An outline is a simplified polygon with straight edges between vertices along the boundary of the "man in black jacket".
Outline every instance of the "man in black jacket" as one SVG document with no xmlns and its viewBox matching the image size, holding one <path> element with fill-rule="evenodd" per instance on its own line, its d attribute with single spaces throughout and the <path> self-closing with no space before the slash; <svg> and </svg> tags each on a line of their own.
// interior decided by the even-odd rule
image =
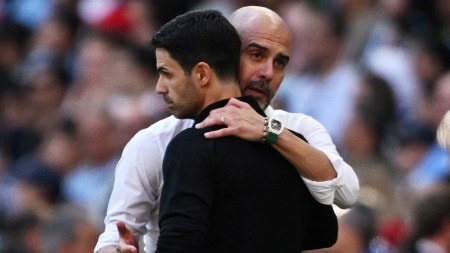
<svg viewBox="0 0 450 253">
<path fill-rule="evenodd" d="M 276 140 L 276 133 L 281 131 L 276 121 L 267 122 L 262 130 L 264 143 L 251 142 L 233 137 L 214 139 L 204 139 L 204 133 L 218 127 L 202 129 L 191 128 L 184 131 L 171 141 L 167 149 L 163 164 L 164 184 L 161 197 L 160 216 L 160 235 L 157 246 L 157 253 L 170 252 L 293 252 L 297 253 L 301 250 L 328 247 L 335 243 L 337 235 L 337 222 L 331 206 L 320 204 L 312 197 L 293 166 L 268 144 Z M 180 15 L 162 27 L 152 38 L 152 44 L 156 49 L 157 67 L 159 75 L 156 91 L 162 95 L 172 113 L 179 118 L 193 118 L 199 123 L 208 116 L 211 110 L 224 106 L 230 98 L 236 97 L 248 103 L 260 114 L 264 115 L 256 100 L 249 97 L 242 97 L 238 83 L 240 48 L 240 39 L 234 27 L 218 11 L 197 11 Z M 280 30 L 278 36 L 289 36 L 287 31 Z"/>
</svg>

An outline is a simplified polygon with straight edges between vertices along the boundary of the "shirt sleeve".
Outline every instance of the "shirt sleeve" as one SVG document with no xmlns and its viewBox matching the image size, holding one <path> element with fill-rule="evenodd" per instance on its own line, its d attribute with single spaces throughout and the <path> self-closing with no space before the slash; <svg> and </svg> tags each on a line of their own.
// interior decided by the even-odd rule
<svg viewBox="0 0 450 253">
<path fill-rule="evenodd" d="M 337 177 L 331 180 L 318 182 L 302 177 L 306 185 L 313 196 L 319 203 L 330 205 L 334 203 L 341 208 L 348 208 L 355 204 L 358 200 L 360 191 L 358 178 L 352 167 L 344 161 L 337 151 L 335 146 L 327 130 L 316 120 L 309 116 L 299 113 L 289 113 L 279 110 L 272 110 L 270 115 L 275 115 L 278 119 L 282 120 L 286 127 L 303 135 L 309 144 L 322 151 L 329 159 L 337 173 Z"/>
<path fill-rule="evenodd" d="M 104 246 L 117 245 L 119 240 L 119 235 L 116 226 L 116 221 L 122 221 L 126 223 L 132 232 L 134 236 L 138 239 L 147 232 L 155 241 L 158 233 L 157 222 L 157 210 L 156 205 L 162 181 L 161 167 L 164 148 L 160 144 L 156 137 L 145 132 L 141 131 L 133 137 L 124 149 L 121 158 L 116 167 L 114 184 L 104 221 L 105 225 L 105 231 L 100 235 L 94 253 Z"/>
<path fill-rule="evenodd" d="M 306 178 L 302 177 L 306 185 L 313 196 L 319 203 L 330 205 L 334 203 L 341 208 L 348 208 L 355 204 L 359 197 L 359 182 L 355 173 L 351 167 L 343 161 L 341 157 L 335 155 L 331 154 L 326 154 L 336 170 L 338 176 L 332 180 L 319 182 L 310 180 Z"/>
</svg>

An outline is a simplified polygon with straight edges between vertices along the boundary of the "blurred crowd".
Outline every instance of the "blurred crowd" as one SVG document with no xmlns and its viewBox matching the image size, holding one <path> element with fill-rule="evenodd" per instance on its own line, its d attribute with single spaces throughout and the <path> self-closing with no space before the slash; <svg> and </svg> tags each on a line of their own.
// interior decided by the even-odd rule
<svg viewBox="0 0 450 253">
<path fill-rule="evenodd" d="M 446 112 L 450 110 L 450 0 L 227 0 L 0 0 L 0 252 L 15 253 L 92 252 L 99 233 L 103 230 L 103 220 L 114 177 L 114 169 L 125 144 L 136 132 L 169 114 L 161 98 L 153 91 L 157 77 L 154 54 L 149 46 L 149 40 L 154 31 L 178 14 L 194 9 L 215 8 L 227 15 L 237 8 L 246 5 L 262 5 L 277 11 L 289 25 L 293 36 L 292 53 L 285 79 L 273 102 L 273 107 L 312 116 L 326 127 L 343 157 L 354 169 L 360 179 L 361 195 L 358 205 L 348 210 L 338 210 L 340 226 L 339 239 L 334 247 L 323 252 L 346 253 L 381 252 L 425 252 L 412 249 L 433 249 L 429 252 L 450 252 L 450 152 L 436 141 L 436 131 Z M 432 250 L 440 244 L 444 251 Z"/>
</svg>

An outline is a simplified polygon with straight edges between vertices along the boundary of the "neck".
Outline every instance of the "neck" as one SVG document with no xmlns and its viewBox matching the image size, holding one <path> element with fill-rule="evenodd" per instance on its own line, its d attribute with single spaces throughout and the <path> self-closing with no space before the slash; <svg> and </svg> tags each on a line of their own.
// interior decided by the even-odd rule
<svg viewBox="0 0 450 253">
<path fill-rule="evenodd" d="M 202 121 L 210 115 L 211 111 L 212 111 L 219 108 L 225 107 L 229 102 L 229 98 L 224 98 L 224 99 L 217 101 L 214 102 L 203 109 L 195 119 L 197 123 L 201 122 Z M 241 96 L 237 98 L 237 99 L 248 104 L 251 107 L 259 114 L 261 115 L 265 115 L 263 110 L 258 106 L 258 102 L 253 98 L 248 96 Z"/>
<path fill-rule="evenodd" d="M 202 110 L 203 109 L 209 105 L 220 100 L 243 96 L 237 83 L 219 83 L 218 85 L 212 86 L 207 90 Z"/>
</svg>

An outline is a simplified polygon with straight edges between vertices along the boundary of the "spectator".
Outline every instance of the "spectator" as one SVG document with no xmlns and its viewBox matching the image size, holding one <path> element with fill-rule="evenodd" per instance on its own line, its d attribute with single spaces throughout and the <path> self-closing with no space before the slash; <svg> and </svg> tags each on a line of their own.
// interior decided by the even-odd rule
<svg viewBox="0 0 450 253">
<path fill-rule="evenodd" d="M 26 213 L 20 212 L 8 215 L 2 216 L 0 220 L 0 253 L 41 253 L 39 250 L 40 233 L 40 229 L 42 225 L 42 221 L 32 213 L 24 212 Z"/>
<path fill-rule="evenodd" d="M 405 244 L 404 252 L 411 253 L 446 253 L 450 252 L 450 198 L 450 187 L 447 183 L 442 185 L 434 186 L 431 190 L 419 198 L 412 211 L 411 222 L 411 228 L 408 239 Z"/>
<path fill-rule="evenodd" d="M 361 188 L 361 192 L 360 201 L 371 202 L 379 216 L 380 222 L 384 222 L 390 219 L 397 218 L 398 212 L 397 207 L 394 203 L 395 195 L 394 181 L 398 179 L 397 170 L 390 161 L 389 151 L 386 151 L 391 139 L 396 132 L 395 125 L 397 119 L 396 102 L 392 89 L 383 79 L 371 74 L 366 74 L 359 85 L 359 90 L 356 101 L 355 107 L 351 113 L 352 117 L 345 131 L 342 152 L 345 158 L 354 169 L 358 177 Z"/>
<path fill-rule="evenodd" d="M 13 213 L 24 213 L 26 212 L 34 214 L 41 222 L 50 219 L 53 215 L 55 205 L 60 202 L 60 189 L 61 179 L 59 175 L 51 168 L 46 167 L 41 164 L 28 164 L 28 166 L 35 166 L 27 171 L 23 172 L 18 177 L 15 189 L 15 193 L 13 197 L 12 210 Z M 29 161 L 32 163 L 36 161 Z"/>
<path fill-rule="evenodd" d="M 93 252 L 95 244 L 95 240 L 98 235 L 98 231 L 90 219 L 88 213 L 82 208 L 68 204 L 64 205 L 58 206 L 56 212 L 53 217 L 42 225 L 42 231 L 40 243 L 41 248 L 39 253 L 82 253 Z"/>
<path fill-rule="evenodd" d="M 414 192 L 419 192 L 426 189 L 436 183 L 445 179 L 450 174 L 450 163 L 448 153 L 445 149 L 438 144 L 434 134 L 434 140 L 428 147 L 424 155 L 415 166 L 411 170 L 407 180 L 408 186 Z M 446 113 L 450 108 L 450 72 L 446 72 L 437 80 L 435 88 L 433 91 L 431 104 L 429 109 L 430 111 L 430 117 L 424 120 L 424 123 L 430 128 L 433 133 L 436 133 L 439 123 Z"/>
<path fill-rule="evenodd" d="M 356 94 L 356 88 L 360 77 L 356 70 L 355 66 L 350 62 L 345 61 L 342 55 L 342 51 L 344 30 L 343 23 L 339 16 L 323 11 L 316 11 L 313 19 L 311 31 L 307 38 L 308 40 L 305 54 L 308 61 L 305 65 L 308 70 L 298 75 L 294 72 L 292 76 L 287 76 L 277 94 L 276 100 L 281 102 L 283 108 L 288 111 L 293 112 L 300 112 L 311 116 L 319 121 L 328 130 L 338 149 L 342 146 L 343 132 L 349 119 L 355 98 Z"/>
<path fill-rule="evenodd" d="M 93 217 L 97 217 L 102 216 L 106 209 L 107 202 L 113 182 L 114 169 L 118 160 L 118 149 L 117 145 L 115 124 L 112 118 L 103 110 L 99 108 L 91 108 L 91 110 L 86 112 L 81 118 L 77 118 L 76 121 L 79 128 L 78 133 L 78 143 L 81 157 L 76 165 L 65 175 L 62 185 L 63 195 L 66 201 L 73 204 L 80 205 L 90 211 Z"/>
</svg>

